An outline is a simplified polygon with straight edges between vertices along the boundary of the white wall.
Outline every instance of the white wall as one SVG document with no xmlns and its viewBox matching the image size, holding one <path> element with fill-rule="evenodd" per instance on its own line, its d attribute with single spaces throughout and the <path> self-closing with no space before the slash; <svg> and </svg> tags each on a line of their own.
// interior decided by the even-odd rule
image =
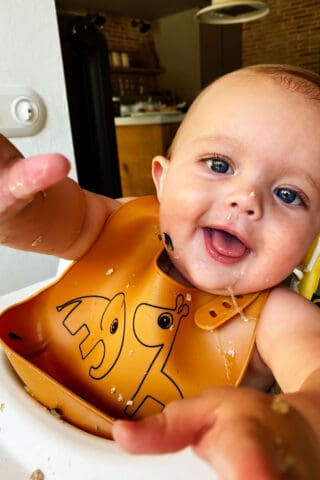
<svg viewBox="0 0 320 480">
<path fill-rule="evenodd" d="M 55 4 L 55 0 L 0 0 L 0 91 L 7 85 L 21 85 L 35 90 L 42 98 L 45 104 L 47 112 L 47 119 L 44 129 L 32 137 L 20 138 L 10 139 L 25 156 L 43 152 L 61 152 L 74 162 L 74 156 L 68 111 L 61 53 L 60 48 Z M 10 291 L 18 289 L 42 279 L 50 277 L 55 274 L 58 262 L 57 258 L 15 251 L 0 246 L 0 295 Z M 75 169 L 73 168 L 71 175 L 75 178 Z"/>
<path fill-rule="evenodd" d="M 200 58 L 200 49 L 199 26 L 194 17 L 198 9 L 190 9 L 177 14 L 164 17 L 155 22 L 153 26 L 154 37 L 156 50 L 161 60 L 161 64 L 166 72 L 158 77 L 159 88 L 173 90 L 177 93 L 190 104 L 201 89 Z"/>
</svg>

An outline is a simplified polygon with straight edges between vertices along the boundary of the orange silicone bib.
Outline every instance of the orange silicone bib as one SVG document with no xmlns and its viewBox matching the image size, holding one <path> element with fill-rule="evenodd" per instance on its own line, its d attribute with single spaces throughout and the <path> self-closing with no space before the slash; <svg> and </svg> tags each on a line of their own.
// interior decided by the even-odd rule
<svg viewBox="0 0 320 480">
<path fill-rule="evenodd" d="M 55 408 L 65 419 L 86 430 L 106 437 L 110 436 L 110 426 L 114 417 L 137 418 L 161 411 L 168 402 L 195 394 L 212 385 L 238 385 L 246 369 L 254 344 L 257 321 L 268 291 L 234 298 L 215 296 L 180 284 L 161 271 L 156 263 L 164 247 L 159 236 L 157 217 L 158 207 L 154 197 L 142 197 L 120 207 L 110 218 L 94 246 L 55 283 L 27 300 L 6 310 L 0 317 L 0 334 L 2 345 L 15 369 L 35 397 L 50 409 Z"/>
</svg>

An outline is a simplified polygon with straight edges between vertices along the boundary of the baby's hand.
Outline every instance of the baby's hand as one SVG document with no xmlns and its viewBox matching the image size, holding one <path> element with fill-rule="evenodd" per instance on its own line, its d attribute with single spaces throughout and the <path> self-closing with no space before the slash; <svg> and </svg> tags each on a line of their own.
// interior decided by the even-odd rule
<svg viewBox="0 0 320 480">
<path fill-rule="evenodd" d="M 0 135 L 0 225 L 12 218 L 34 199 L 36 194 L 44 191 L 64 178 L 67 174 L 70 168 L 69 162 L 62 156 L 57 154 L 39 155 L 26 159 L 22 158 L 21 154 L 4 136 Z"/>
<path fill-rule="evenodd" d="M 320 478 L 320 462 L 319 441 L 315 433 L 302 415 L 292 407 L 281 397 L 274 397 L 250 389 L 228 387 L 224 388 L 212 388 L 199 396 L 176 401 L 168 405 L 162 413 L 137 422 L 125 421 L 115 421 L 113 432 L 115 440 L 127 451 L 133 453 L 166 453 L 176 451 L 191 445 L 196 453 L 213 467 L 220 478 L 225 480 L 248 479 L 270 480 L 281 479 L 296 479 L 313 480 Z"/>
</svg>

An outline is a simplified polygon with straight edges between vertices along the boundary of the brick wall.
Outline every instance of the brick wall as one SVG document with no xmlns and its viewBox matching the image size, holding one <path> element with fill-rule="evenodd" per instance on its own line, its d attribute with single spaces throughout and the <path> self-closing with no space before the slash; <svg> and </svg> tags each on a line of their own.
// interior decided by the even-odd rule
<svg viewBox="0 0 320 480">
<path fill-rule="evenodd" d="M 320 0 L 265 0 L 270 7 L 270 13 L 261 20 L 244 24 L 242 38 L 243 42 L 242 53 L 242 61 L 243 65 L 248 65 L 258 63 L 285 63 L 299 65 L 313 70 L 320 73 Z"/>
<path fill-rule="evenodd" d="M 138 67 L 139 71 L 130 70 L 130 73 L 125 73 L 125 71 L 113 70 L 111 76 L 113 91 L 114 95 L 126 96 L 133 97 L 141 94 L 148 95 L 157 90 L 157 75 L 142 69 L 157 69 L 160 67 L 158 58 L 155 51 L 154 44 L 154 39 L 152 29 L 143 33 L 139 32 L 139 27 L 131 25 L 133 18 L 125 16 L 118 16 L 106 11 L 90 11 L 90 9 L 65 9 L 59 8 L 58 11 L 70 14 L 82 15 L 84 16 L 88 14 L 95 15 L 98 13 L 106 18 L 106 22 L 101 29 L 105 35 L 107 40 L 109 52 L 111 58 L 111 52 L 124 52 L 128 54 L 131 67 Z"/>
<path fill-rule="evenodd" d="M 109 51 L 124 52 L 128 52 L 132 66 L 138 66 L 147 67 L 150 66 L 144 62 L 150 61 L 147 55 L 146 49 L 148 50 L 154 45 L 153 34 L 151 28 L 148 32 L 142 33 L 139 32 L 139 28 L 131 25 L 132 17 L 114 15 L 108 12 L 100 11 L 99 14 L 106 17 L 106 21 L 102 29 L 102 30 L 106 36 L 108 43 Z M 94 15 L 98 13 L 96 11 L 90 13 L 90 9 L 62 9 L 58 10 L 71 14 L 86 15 L 87 13 Z"/>
<path fill-rule="evenodd" d="M 132 17 L 118 16 L 107 14 L 106 16 L 107 20 L 104 28 L 104 32 L 107 38 L 110 51 L 124 51 L 128 53 L 132 65 L 141 64 L 144 66 L 149 66 L 144 64 L 143 54 L 146 47 L 153 44 L 153 35 L 151 30 L 145 33 L 140 33 L 138 28 L 131 25 Z"/>
</svg>

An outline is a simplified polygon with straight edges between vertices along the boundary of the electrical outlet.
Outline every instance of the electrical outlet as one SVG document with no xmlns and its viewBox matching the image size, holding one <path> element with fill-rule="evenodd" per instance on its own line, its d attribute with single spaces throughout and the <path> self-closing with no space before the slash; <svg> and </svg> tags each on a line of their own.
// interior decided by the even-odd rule
<svg viewBox="0 0 320 480">
<path fill-rule="evenodd" d="M 8 86 L 0 85 L 0 132 L 8 138 L 19 137 L 27 137 L 32 136 L 39 132 L 44 127 L 46 116 L 46 109 L 44 103 L 38 94 L 31 89 L 21 86 Z"/>
</svg>

